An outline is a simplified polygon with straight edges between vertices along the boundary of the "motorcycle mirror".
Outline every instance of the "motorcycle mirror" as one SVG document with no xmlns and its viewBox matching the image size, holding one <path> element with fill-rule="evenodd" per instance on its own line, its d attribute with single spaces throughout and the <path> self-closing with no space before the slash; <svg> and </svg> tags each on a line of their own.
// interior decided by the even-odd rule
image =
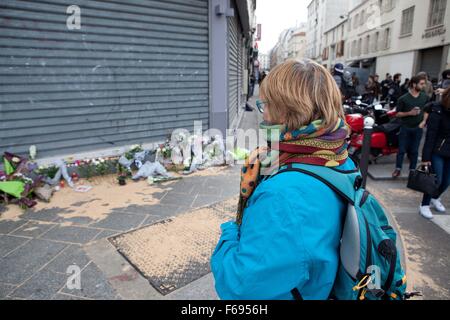
<svg viewBox="0 0 450 320">
<path fill-rule="evenodd" d="M 361 100 L 356 100 L 356 104 L 359 105 L 361 105 L 362 101 L 361 103 Z"/>
</svg>

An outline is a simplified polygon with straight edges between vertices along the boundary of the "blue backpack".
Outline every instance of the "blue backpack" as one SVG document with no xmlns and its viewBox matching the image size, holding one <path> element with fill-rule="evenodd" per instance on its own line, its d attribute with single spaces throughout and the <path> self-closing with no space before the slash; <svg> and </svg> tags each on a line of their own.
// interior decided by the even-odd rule
<svg viewBox="0 0 450 320">
<path fill-rule="evenodd" d="M 401 258 L 396 244 L 397 234 L 390 224 L 383 209 L 376 199 L 366 190 L 362 187 L 362 177 L 359 170 L 351 171 L 341 171 L 336 169 L 318 166 L 299 164 L 295 164 L 295 168 L 289 164 L 286 169 L 282 169 L 274 175 L 295 171 L 314 177 L 324 183 L 345 200 L 348 204 L 341 240 L 340 251 L 340 260 L 339 267 L 330 299 L 341 300 L 404 300 L 420 293 L 406 293 L 406 275 L 401 263 Z M 298 292 L 292 292 L 294 298 L 299 299 L 302 295 Z"/>
</svg>

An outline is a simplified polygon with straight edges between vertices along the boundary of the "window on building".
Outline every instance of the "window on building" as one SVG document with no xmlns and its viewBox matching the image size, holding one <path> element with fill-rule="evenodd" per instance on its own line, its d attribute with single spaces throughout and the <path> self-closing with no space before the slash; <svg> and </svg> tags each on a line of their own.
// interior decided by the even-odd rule
<svg viewBox="0 0 450 320">
<path fill-rule="evenodd" d="M 379 45 L 380 36 L 379 38 L 379 32 L 376 32 L 375 35 L 374 42 L 373 51 L 376 52 L 378 51 Z"/>
<path fill-rule="evenodd" d="M 358 26 L 359 22 L 359 14 L 356 14 L 354 21 L 354 28 L 355 30 Z"/>
<path fill-rule="evenodd" d="M 428 17 L 428 27 L 432 27 L 437 26 L 443 24 L 445 15 L 447 0 L 431 0 L 430 5 Z"/>
<path fill-rule="evenodd" d="M 360 17 L 360 26 L 364 25 L 365 21 L 365 17 L 366 13 L 365 15 L 365 10 L 362 10 Z"/>
<path fill-rule="evenodd" d="M 358 56 L 360 56 L 362 51 L 362 38 L 360 38 L 358 42 L 357 55 Z"/>
<path fill-rule="evenodd" d="M 385 30 L 384 39 L 384 49 L 388 49 L 390 48 L 391 38 L 391 30 L 390 28 L 386 28 Z"/>
<path fill-rule="evenodd" d="M 381 11 L 382 12 L 388 12 L 394 9 L 396 0 L 379 0 Z"/>
<path fill-rule="evenodd" d="M 402 11 L 402 16 L 401 31 L 401 35 L 407 35 L 412 33 L 413 28 L 413 24 L 415 8 L 414 6 Z"/>
<path fill-rule="evenodd" d="M 364 54 L 368 54 L 369 53 L 370 39 L 370 35 L 367 35 L 365 40 L 364 47 Z"/>
</svg>

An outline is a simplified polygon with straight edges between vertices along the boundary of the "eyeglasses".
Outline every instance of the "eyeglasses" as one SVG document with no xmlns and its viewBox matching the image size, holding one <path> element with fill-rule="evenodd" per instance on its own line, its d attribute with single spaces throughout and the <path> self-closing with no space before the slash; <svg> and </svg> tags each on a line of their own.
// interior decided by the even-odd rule
<svg viewBox="0 0 450 320">
<path fill-rule="evenodd" d="M 258 100 L 256 100 L 256 104 L 257 108 L 261 111 L 262 110 L 264 110 L 264 106 L 268 103 L 266 101 Z"/>
</svg>

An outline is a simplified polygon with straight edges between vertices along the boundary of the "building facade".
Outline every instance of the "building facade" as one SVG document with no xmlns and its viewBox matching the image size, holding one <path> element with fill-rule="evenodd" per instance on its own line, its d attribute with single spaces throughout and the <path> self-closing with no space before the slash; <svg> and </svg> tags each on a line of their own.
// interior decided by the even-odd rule
<svg viewBox="0 0 450 320">
<path fill-rule="evenodd" d="M 305 58 L 306 48 L 306 24 L 303 24 L 296 28 L 295 28 L 288 41 L 288 57 L 291 59 L 300 59 Z"/>
<path fill-rule="evenodd" d="M 317 61 L 321 63 L 323 62 L 324 49 L 326 48 L 323 37 L 326 31 L 341 22 L 341 16 L 345 15 L 348 11 L 349 5 L 349 0 L 335 0 L 331 1 L 317 0 L 311 0 L 307 8 L 308 10 L 308 19 L 306 29 L 307 38 L 306 43 L 306 57 Z"/>
<path fill-rule="evenodd" d="M 233 0 L 181 0 L 144 2 L 136 0 L 105 2 L 78 0 L 51 2 L 38 0 L 30 2 L 11 0 L 2 3 L 0 22 L 0 155 L 4 150 L 25 155 L 32 144 L 37 147 L 39 157 L 81 156 L 95 152 L 97 156 L 121 154 L 126 147 L 132 144 L 152 145 L 164 140 L 176 128 L 194 129 L 194 121 L 201 121 L 203 129 L 216 128 L 224 132 L 237 127 L 245 105 L 251 64 L 250 49 L 253 45 L 256 0 L 239 1 Z"/>
<path fill-rule="evenodd" d="M 331 66 L 339 62 L 344 63 L 350 67 L 363 69 L 370 73 L 377 73 L 383 77 L 387 73 L 402 73 L 403 78 L 409 78 L 420 71 L 426 71 L 432 80 L 437 80 L 442 70 L 450 67 L 450 36 L 449 32 L 450 24 L 450 2 L 445 0 L 366 0 L 351 2 L 352 8 L 342 17 L 342 21 L 325 31 L 323 39 L 325 47 L 321 62 Z"/>
<path fill-rule="evenodd" d="M 260 63 L 260 69 L 263 70 L 269 70 L 270 68 L 270 56 L 269 54 L 259 53 L 258 59 Z"/>
</svg>

